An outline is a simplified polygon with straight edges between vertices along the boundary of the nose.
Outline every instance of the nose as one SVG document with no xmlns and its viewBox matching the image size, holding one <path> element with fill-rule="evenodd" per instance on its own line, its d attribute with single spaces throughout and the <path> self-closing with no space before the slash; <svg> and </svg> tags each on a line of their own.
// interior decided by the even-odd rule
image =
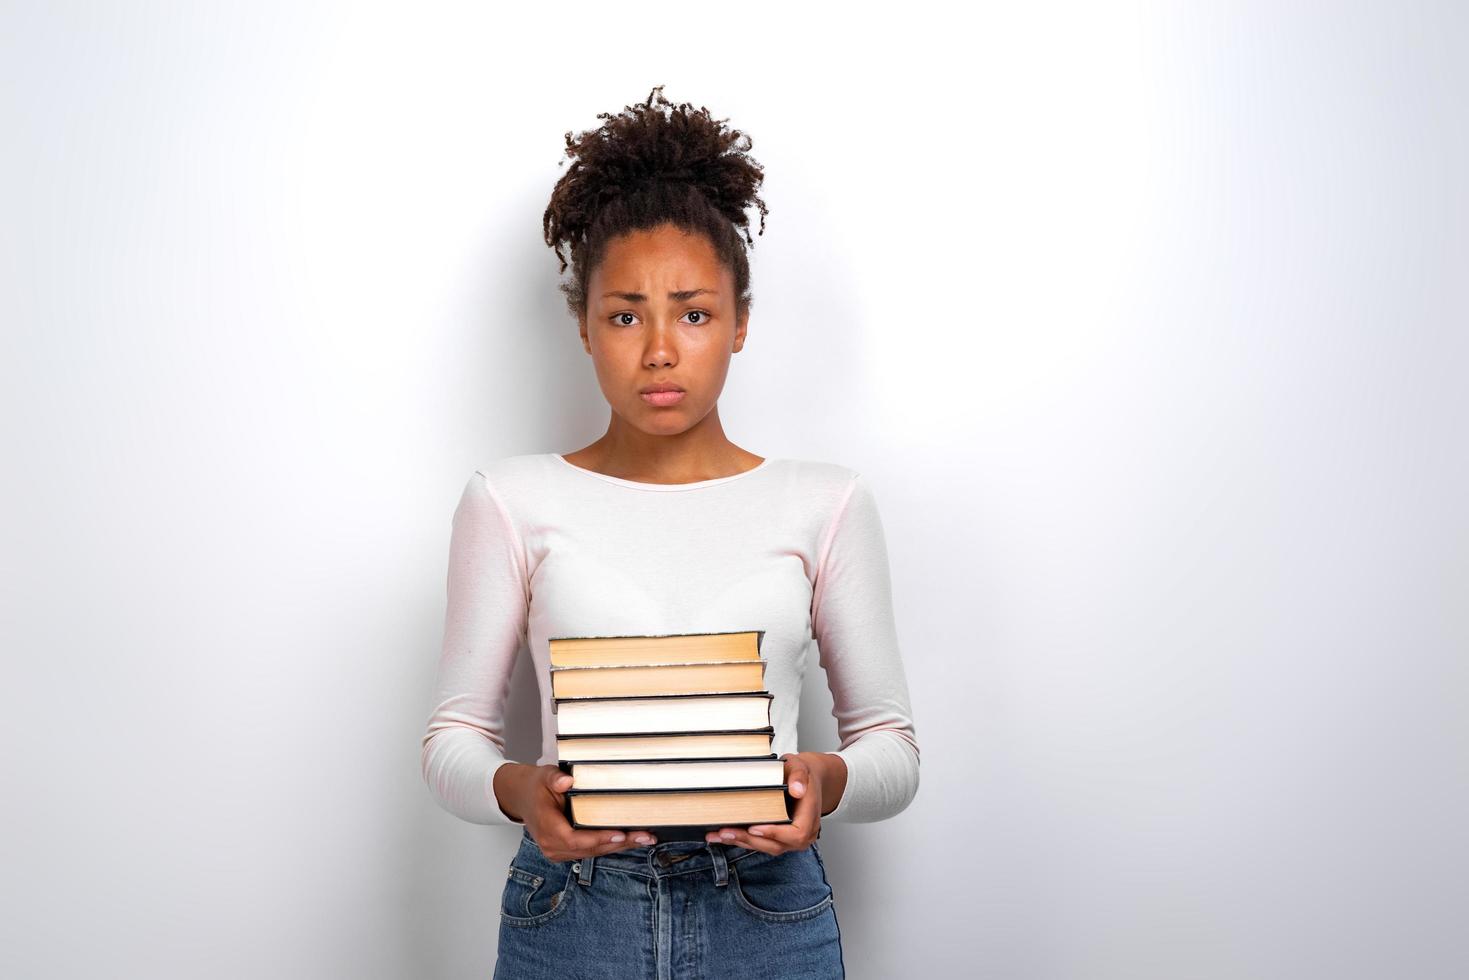
<svg viewBox="0 0 1469 980">
<path fill-rule="evenodd" d="M 656 326 L 647 332 L 647 345 L 645 351 L 645 365 L 650 368 L 671 367 L 677 362 L 677 353 L 672 340 L 671 331 L 660 327 Z"/>
</svg>

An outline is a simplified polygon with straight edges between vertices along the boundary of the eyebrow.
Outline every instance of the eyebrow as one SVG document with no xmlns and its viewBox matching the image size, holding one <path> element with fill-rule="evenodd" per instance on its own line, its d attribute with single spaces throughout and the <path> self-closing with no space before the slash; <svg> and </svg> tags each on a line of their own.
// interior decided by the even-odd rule
<svg viewBox="0 0 1469 980">
<path fill-rule="evenodd" d="M 702 294 L 718 295 L 716 291 L 700 288 L 688 290 L 671 291 L 667 294 L 669 299 L 677 302 L 686 301 Z M 604 294 L 604 298 L 618 298 L 628 302 L 639 303 L 647 301 L 647 295 L 637 292 L 612 291 Z"/>
</svg>

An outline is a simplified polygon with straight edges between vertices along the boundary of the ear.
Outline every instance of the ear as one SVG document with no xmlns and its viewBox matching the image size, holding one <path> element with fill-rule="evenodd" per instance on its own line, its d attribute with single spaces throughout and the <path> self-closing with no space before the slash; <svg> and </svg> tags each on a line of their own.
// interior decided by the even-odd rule
<svg viewBox="0 0 1469 980">
<path fill-rule="evenodd" d="M 590 355 L 590 348 L 589 339 L 587 333 L 587 319 L 585 311 L 578 314 L 578 327 L 584 350 Z"/>
<path fill-rule="evenodd" d="M 739 352 L 742 348 L 746 336 L 749 316 L 749 309 L 747 308 L 738 316 L 733 348 L 733 352 Z"/>
</svg>

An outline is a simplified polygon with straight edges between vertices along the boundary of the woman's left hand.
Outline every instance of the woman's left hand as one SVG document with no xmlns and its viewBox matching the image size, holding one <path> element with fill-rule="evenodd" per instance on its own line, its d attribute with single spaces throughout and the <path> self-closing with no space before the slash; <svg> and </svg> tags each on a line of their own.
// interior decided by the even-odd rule
<svg viewBox="0 0 1469 980">
<path fill-rule="evenodd" d="M 783 755 L 787 792 L 797 800 L 790 824 L 755 824 L 748 827 L 726 827 L 706 833 L 706 841 L 727 844 L 777 854 L 808 848 L 817 837 L 823 808 L 823 774 L 830 763 L 843 764 L 839 758 L 826 753 L 798 752 Z M 813 756 L 826 756 L 815 760 Z"/>
</svg>

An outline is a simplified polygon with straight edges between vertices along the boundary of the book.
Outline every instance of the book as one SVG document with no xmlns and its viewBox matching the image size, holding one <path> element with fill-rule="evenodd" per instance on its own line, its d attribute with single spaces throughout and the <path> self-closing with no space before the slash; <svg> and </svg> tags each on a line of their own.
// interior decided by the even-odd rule
<svg viewBox="0 0 1469 980">
<path fill-rule="evenodd" d="M 765 660 L 699 663 L 667 663 L 640 665 L 607 665 L 572 667 L 551 667 L 553 698 L 571 698 L 696 693 L 717 693 L 763 691 Z"/>
<path fill-rule="evenodd" d="M 651 734 L 633 733 L 557 735 L 557 758 L 562 761 L 680 758 L 749 757 L 763 757 L 773 754 L 773 726 L 756 729 L 702 732 L 689 734 L 673 733 Z"/>
<path fill-rule="evenodd" d="M 579 790 L 638 789 L 666 788 L 673 789 L 756 787 L 778 787 L 784 779 L 784 762 L 772 753 L 767 759 L 738 758 L 638 760 L 557 761 L 560 770 L 573 776 L 575 788 Z"/>
<path fill-rule="evenodd" d="M 549 639 L 550 663 L 553 667 L 572 666 L 628 666 L 675 662 L 679 663 L 722 662 L 759 659 L 764 630 L 706 634 L 673 634 L 654 636 L 554 637 Z"/>
<path fill-rule="evenodd" d="M 553 698 L 553 711 L 557 715 L 557 735 L 636 733 L 640 734 L 709 732 L 734 729 L 761 728 L 772 724 L 771 705 L 774 695 L 764 691 L 718 694 L 694 694 L 604 697 L 572 699 Z"/>
<path fill-rule="evenodd" d="M 566 792 L 566 814 L 570 823 L 580 829 L 619 829 L 647 827 L 660 840 L 703 839 L 703 833 L 718 827 L 759 823 L 780 824 L 790 823 L 788 787 L 784 783 L 773 787 L 706 789 L 691 790 L 671 789 L 583 791 L 572 788 Z"/>
</svg>

